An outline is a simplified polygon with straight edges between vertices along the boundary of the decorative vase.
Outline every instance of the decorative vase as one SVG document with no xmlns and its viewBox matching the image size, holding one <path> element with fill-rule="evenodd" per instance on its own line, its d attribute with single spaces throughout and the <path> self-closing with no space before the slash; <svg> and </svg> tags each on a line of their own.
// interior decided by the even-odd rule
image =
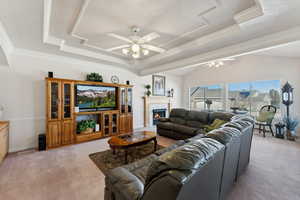
<svg viewBox="0 0 300 200">
<path fill-rule="evenodd" d="M 151 95 L 151 91 L 149 89 L 146 93 L 147 96 L 149 97 Z"/>
<path fill-rule="evenodd" d="M 295 131 L 287 130 L 287 134 L 286 135 L 288 140 L 293 141 L 295 141 Z"/>
<path fill-rule="evenodd" d="M 86 130 L 79 132 L 82 134 L 89 134 L 93 132 L 93 129 L 91 128 L 87 128 Z"/>
</svg>

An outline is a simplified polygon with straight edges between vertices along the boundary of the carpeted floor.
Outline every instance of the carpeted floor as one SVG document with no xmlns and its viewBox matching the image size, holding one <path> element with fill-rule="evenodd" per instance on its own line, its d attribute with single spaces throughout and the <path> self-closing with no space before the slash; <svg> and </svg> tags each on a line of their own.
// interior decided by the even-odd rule
<svg viewBox="0 0 300 200">
<path fill-rule="evenodd" d="M 75 200 L 99 200 L 104 199 L 104 175 L 97 167 L 89 157 L 89 154 L 106 150 L 109 148 L 107 144 L 107 139 L 94 141 L 43 152 L 27 152 L 8 156 L 8 157 L 0 167 L 0 199 L 11 200 L 66 200 L 70 199 Z M 252 155 L 249 168 L 234 187 L 230 195 L 227 200 L 296 200 L 300 199 L 300 146 L 299 142 L 291 142 L 274 138 L 269 136 L 265 138 L 255 135 L 253 141 Z M 175 141 L 162 137 L 158 137 L 158 143 L 163 146 L 168 146 Z"/>
</svg>

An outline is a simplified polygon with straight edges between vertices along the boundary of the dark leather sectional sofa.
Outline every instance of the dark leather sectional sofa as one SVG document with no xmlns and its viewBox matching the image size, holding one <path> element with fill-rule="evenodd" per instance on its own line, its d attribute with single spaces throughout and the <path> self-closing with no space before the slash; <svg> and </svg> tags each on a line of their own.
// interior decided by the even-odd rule
<svg viewBox="0 0 300 200">
<path fill-rule="evenodd" d="M 233 116 L 229 122 L 225 124 L 220 128 L 212 131 L 207 134 L 200 134 L 185 140 L 179 140 L 174 144 L 166 148 L 162 149 L 143 159 L 125 166 L 119 167 L 112 170 L 106 175 L 105 181 L 106 185 L 105 190 L 105 200 L 189 200 L 224 200 L 231 189 L 234 183 L 245 169 L 249 163 L 251 144 L 253 132 L 253 118 L 245 116 Z"/>
<path fill-rule="evenodd" d="M 170 118 L 160 118 L 157 127 L 157 134 L 175 139 L 186 139 L 195 136 L 199 134 L 205 134 L 204 127 L 211 124 L 215 119 L 220 119 L 225 121 L 229 121 L 234 115 L 230 113 L 216 112 L 194 111 L 190 111 L 183 109 L 173 109 L 170 114 Z"/>
</svg>

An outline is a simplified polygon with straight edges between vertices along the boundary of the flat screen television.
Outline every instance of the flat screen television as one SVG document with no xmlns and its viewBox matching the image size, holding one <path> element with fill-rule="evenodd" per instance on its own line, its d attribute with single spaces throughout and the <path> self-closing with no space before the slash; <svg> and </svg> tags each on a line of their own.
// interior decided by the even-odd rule
<svg viewBox="0 0 300 200">
<path fill-rule="evenodd" d="M 115 109 L 116 107 L 116 88 L 114 87 L 103 86 L 93 85 L 83 85 L 79 84 L 75 86 L 76 98 L 76 104 L 79 108 L 80 111 L 89 111 L 102 110 L 106 110 Z"/>
</svg>

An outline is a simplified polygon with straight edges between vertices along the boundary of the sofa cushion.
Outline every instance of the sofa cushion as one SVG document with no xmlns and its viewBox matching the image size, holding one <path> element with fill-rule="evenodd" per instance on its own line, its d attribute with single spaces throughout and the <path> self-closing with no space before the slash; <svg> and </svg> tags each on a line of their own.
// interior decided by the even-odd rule
<svg viewBox="0 0 300 200">
<path fill-rule="evenodd" d="M 122 167 L 125 169 L 126 169 L 134 175 L 143 183 L 145 183 L 146 174 L 150 165 L 152 161 L 159 159 L 157 158 L 159 157 L 154 154 L 150 154 L 152 155 L 146 157 L 142 159 L 124 166 Z"/>
<path fill-rule="evenodd" d="M 173 128 L 172 128 L 174 125 L 174 123 L 170 122 L 159 122 L 157 125 L 158 128 L 169 130 L 173 130 Z"/>
<path fill-rule="evenodd" d="M 194 127 L 200 127 L 204 124 L 208 124 L 208 119 L 209 113 L 204 111 L 189 111 L 186 116 L 186 121 L 190 121 L 190 125 Z M 194 123 L 195 122 L 197 123 Z M 197 125 L 198 124 L 200 125 Z"/>
<path fill-rule="evenodd" d="M 180 140 L 176 142 L 168 147 L 161 149 L 155 152 L 156 153 L 154 154 L 159 156 L 176 148 L 185 144 L 186 142 L 184 140 Z"/>
<path fill-rule="evenodd" d="M 170 118 L 174 118 L 172 117 L 179 118 L 185 118 L 186 114 L 188 111 L 184 109 L 178 108 L 176 109 L 172 109 L 170 113 Z"/>
<path fill-rule="evenodd" d="M 187 123 L 186 122 L 184 118 L 174 117 L 170 117 L 170 121 L 174 123 L 183 125 Z"/>
<path fill-rule="evenodd" d="M 240 125 L 244 128 L 246 128 L 252 125 L 252 123 L 248 121 L 238 120 L 237 121 L 233 121 L 234 123 L 238 123 Z"/>
<path fill-rule="evenodd" d="M 158 159 L 158 156 L 157 156 L 153 154 L 152 155 L 145 157 L 147 158 L 142 159 L 130 164 L 126 165 L 122 167 L 118 167 L 114 169 L 109 171 L 106 177 L 106 181 L 110 181 L 106 185 L 110 184 L 113 190 L 114 191 L 118 191 L 118 192 L 122 199 L 139 200 L 142 195 L 144 192 L 144 186 L 147 172 L 149 167 L 153 161 Z"/>
<path fill-rule="evenodd" d="M 127 199 L 136 200 L 140 199 L 140 198 L 144 192 L 144 183 L 143 183 L 133 174 L 126 169 L 122 167 L 118 167 L 110 171 L 108 175 L 107 176 L 106 175 L 107 179 L 105 179 L 111 183 L 106 183 L 106 185 L 110 184 L 112 188 L 110 188 L 114 191 L 118 191 L 122 197 L 122 199 Z"/>
<path fill-rule="evenodd" d="M 187 142 L 186 143 L 196 140 L 204 138 L 206 133 L 205 132 L 205 131 L 199 129 L 196 133 L 197 133 L 197 135 L 191 138 L 189 138 L 183 141 Z"/>
<path fill-rule="evenodd" d="M 212 123 L 215 119 L 219 119 L 222 120 L 227 121 L 227 122 L 231 120 L 231 118 L 235 115 L 227 112 L 211 112 L 213 113 L 209 113 L 209 123 Z"/>
<path fill-rule="evenodd" d="M 232 141 L 233 138 L 238 137 L 241 135 L 241 132 L 235 128 L 227 127 L 223 127 L 225 128 L 220 128 L 212 131 L 208 133 L 206 137 L 214 139 L 225 145 L 231 141 Z"/>
<path fill-rule="evenodd" d="M 172 127 L 172 130 L 176 132 L 180 132 L 180 133 L 192 136 L 194 136 L 198 133 L 196 133 L 198 129 L 196 128 L 191 127 L 183 125 L 178 124 L 174 124 Z"/>
<path fill-rule="evenodd" d="M 254 124 L 255 120 L 253 119 L 255 118 L 249 115 L 236 115 L 234 116 L 233 116 L 231 120 L 234 121 L 240 120 L 245 121 L 247 121 L 253 124 Z"/>
<path fill-rule="evenodd" d="M 224 147 L 222 144 L 215 140 L 207 138 L 203 139 L 200 139 L 192 141 L 162 155 L 156 160 L 152 163 L 148 170 L 146 181 L 146 185 L 148 184 L 156 177 L 161 173 L 168 171 L 176 172 L 177 171 L 183 172 L 180 177 L 173 177 L 180 180 L 177 181 L 182 181 L 186 180 L 191 173 L 196 170 L 202 166 L 218 151 Z"/>
<path fill-rule="evenodd" d="M 243 125 L 242 127 L 239 123 L 233 122 L 228 122 L 221 127 L 230 127 L 238 129 L 240 131 L 244 130 L 243 129 Z"/>
<path fill-rule="evenodd" d="M 206 132 L 212 131 L 212 130 L 220 128 L 222 125 L 226 123 L 226 121 L 218 119 L 215 119 L 213 123 L 209 125 L 206 125 L 205 128 Z"/>
<path fill-rule="evenodd" d="M 191 127 L 198 128 L 203 128 L 208 124 L 201 123 L 203 122 L 195 121 L 186 121 L 186 125 Z"/>
</svg>

